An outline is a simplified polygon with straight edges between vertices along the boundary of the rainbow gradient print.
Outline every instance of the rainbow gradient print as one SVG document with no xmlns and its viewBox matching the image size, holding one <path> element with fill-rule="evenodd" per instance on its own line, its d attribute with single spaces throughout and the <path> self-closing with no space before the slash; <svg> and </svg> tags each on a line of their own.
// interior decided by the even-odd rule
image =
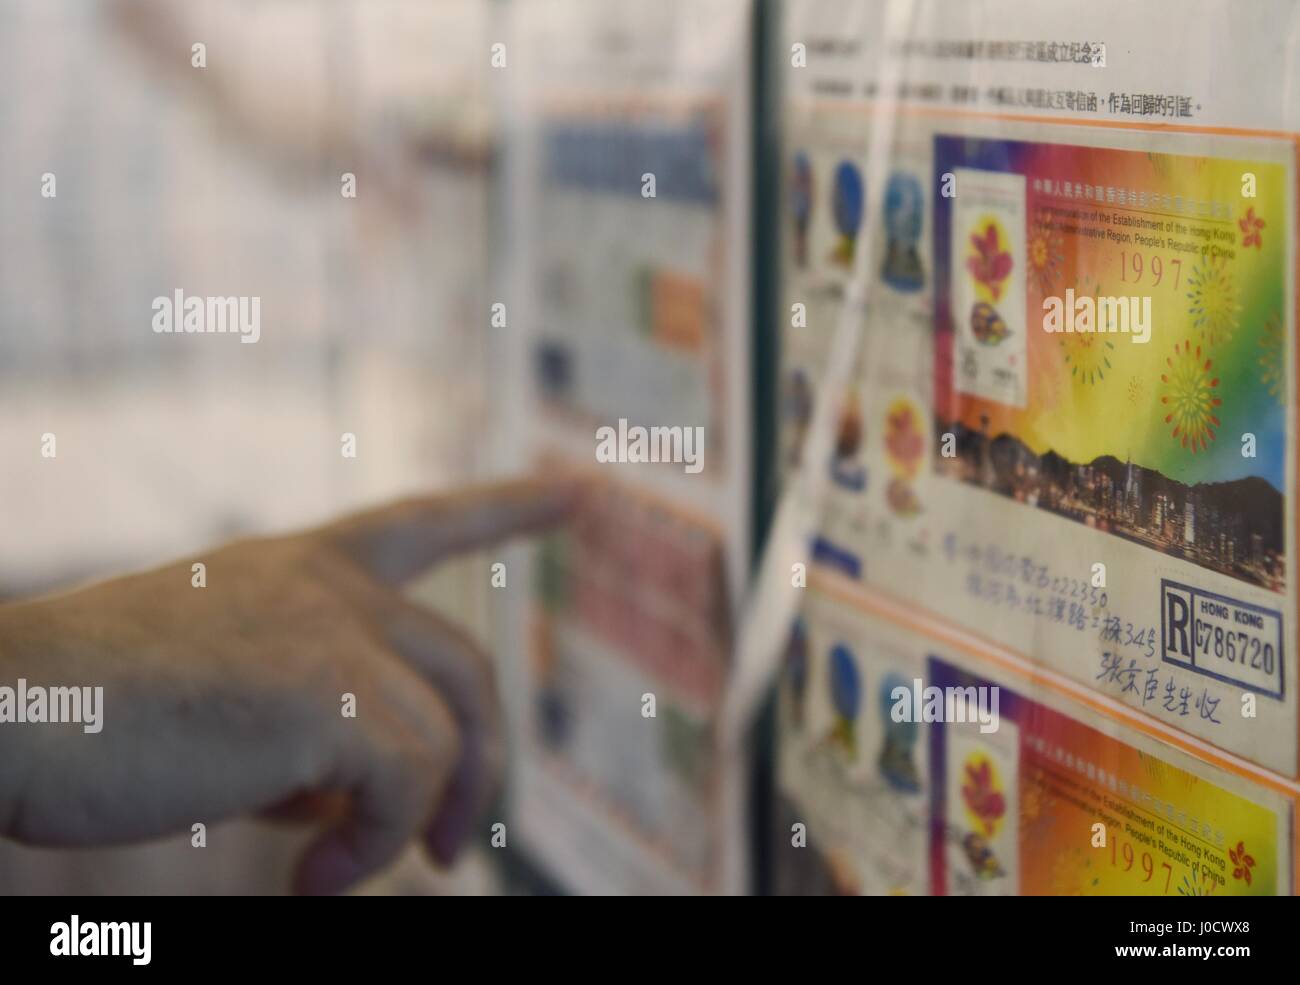
<svg viewBox="0 0 1300 985">
<path fill-rule="evenodd" d="M 1269 589 L 1285 588 L 1286 425 L 1290 403 L 1287 251 L 1292 203 L 1286 169 L 1278 164 L 1100 148 L 940 136 L 935 138 L 935 188 L 945 174 L 956 175 L 956 196 L 936 198 L 934 234 L 936 301 L 935 405 L 937 432 L 956 435 L 955 457 L 936 457 L 937 471 Z M 1045 298 L 1150 298 L 1149 341 L 1124 332 L 1047 332 L 1043 324 Z M 962 202 L 966 186 L 977 198 Z"/>
<path fill-rule="evenodd" d="M 1275 895 L 1291 890 L 1291 875 L 1279 857 L 1279 836 L 1288 830 L 1290 818 L 1018 693 L 1000 687 L 1000 712 L 1004 728 L 1015 732 L 1014 750 L 1001 778 L 974 792 L 985 757 L 968 742 L 965 755 L 955 758 L 954 733 L 969 727 L 939 723 L 930 732 L 932 816 L 945 822 L 933 825 L 931 837 L 932 892 L 953 895 L 977 887 L 1024 895 L 1195 896 Z M 977 807 L 993 799 L 1005 834 L 1000 838 L 964 805 L 946 802 L 947 774 L 964 770 L 963 800 L 974 799 Z M 990 687 L 995 685 L 932 656 L 928 662 L 929 682 L 940 687 Z M 979 851 L 969 850 L 973 835 L 980 838 Z"/>
</svg>

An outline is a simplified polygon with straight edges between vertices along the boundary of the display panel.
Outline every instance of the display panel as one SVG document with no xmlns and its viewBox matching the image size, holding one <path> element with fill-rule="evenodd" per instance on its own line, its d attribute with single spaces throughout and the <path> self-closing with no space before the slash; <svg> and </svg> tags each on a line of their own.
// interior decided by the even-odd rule
<svg viewBox="0 0 1300 985">
<path fill-rule="evenodd" d="M 896 622 L 885 608 L 867 607 L 835 581 L 813 589 L 786 646 L 779 695 L 779 741 L 773 854 L 776 892 L 890 895 L 1271 895 L 1293 893 L 1293 790 L 1261 770 L 1249 778 L 1184 754 L 1127 720 L 1035 683 L 953 643 L 929 637 L 921 624 Z"/>
<path fill-rule="evenodd" d="M 952 35 L 961 25 L 933 26 L 927 4 L 906 44 L 855 33 L 882 5 L 837 17 L 823 4 L 792 4 L 785 33 L 818 53 L 806 72 L 789 71 L 783 147 L 783 331 L 780 379 L 781 463 L 788 477 L 817 466 L 801 454 L 817 396 L 835 403 L 834 435 L 810 560 L 895 600 L 1289 777 L 1296 773 L 1296 593 L 1288 568 L 1296 531 L 1287 502 L 1294 480 L 1296 138 L 1284 130 L 1224 124 L 1261 118 L 1241 109 L 1235 83 L 1189 100 L 1142 98 L 1141 93 L 1186 91 L 1176 76 L 1155 80 L 1146 61 L 1112 55 L 1104 66 L 1072 58 L 1069 47 L 998 46 L 976 34 L 965 48 Z M 842 391 L 821 394 L 850 289 L 862 290 L 862 317 L 847 319 L 858 345 Z M 876 76 L 887 51 L 905 52 L 897 100 L 876 94 Z M 871 265 L 854 289 L 843 260 L 862 237 L 874 236 Z M 868 174 L 868 150 L 883 113 L 892 119 L 880 174 Z M 975 30 L 1000 8 L 989 3 L 970 18 Z M 1051 14 L 1034 21 L 1051 37 Z"/>
<path fill-rule="evenodd" d="M 731 664 L 732 633 L 750 560 L 752 338 L 749 326 L 749 135 L 750 3 L 717 2 L 646 9 L 630 4 L 568 5 L 577 34 L 553 35 L 555 10 L 522 4 L 511 12 L 516 46 L 533 54 L 515 82 L 510 181 L 517 209 L 512 234 L 517 251 L 512 287 L 515 455 L 546 468 L 590 471 L 593 489 L 571 525 L 510 565 L 529 574 L 506 605 L 516 763 L 511 784 L 511 828 L 561 889 L 605 893 L 685 893 L 738 888 L 746 873 L 724 874 L 720 844 L 743 837 L 740 808 L 725 809 L 717 723 Z"/>
</svg>

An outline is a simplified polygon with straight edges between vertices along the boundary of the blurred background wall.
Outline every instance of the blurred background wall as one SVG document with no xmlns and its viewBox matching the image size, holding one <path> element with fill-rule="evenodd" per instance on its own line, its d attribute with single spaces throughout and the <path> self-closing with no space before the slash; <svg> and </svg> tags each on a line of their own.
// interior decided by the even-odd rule
<svg viewBox="0 0 1300 985">
<path fill-rule="evenodd" d="M 486 0 L 114 0 L 2 0 L 0 9 L 0 461 L 0 600 L 168 560 L 232 536 L 304 527 L 360 503 L 458 483 L 489 470 L 490 386 L 487 378 L 489 175 L 496 148 L 485 51 L 494 6 Z M 0 892 L 271 892 L 284 890 L 295 836 L 241 822 L 212 829 L 207 852 L 193 852 L 187 836 L 156 846 L 78 853 L 39 851 L 0 842 Z M 260 295 L 264 333 L 256 346 L 225 336 L 157 336 L 149 329 L 152 299 L 180 289 L 195 296 Z M 484 580 L 444 569 L 415 592 L 481 630 Z M 486 870 L 474 862 L 439 884 L 413 851 L 377 890 L 482 889 Z M 344 431 L 359 436 L 355 460 L 339 454 Z M 57 458 L 39 455 L 44 433 L 57 436 Z M 343 174 L 357 175 L 357 197 L 341 195 Z M 55 175 L 55 198 L 39 194 L 46 173 Z M 195 43 L 206 45 L 206 68 L 192 65 Z"/>
</svg>

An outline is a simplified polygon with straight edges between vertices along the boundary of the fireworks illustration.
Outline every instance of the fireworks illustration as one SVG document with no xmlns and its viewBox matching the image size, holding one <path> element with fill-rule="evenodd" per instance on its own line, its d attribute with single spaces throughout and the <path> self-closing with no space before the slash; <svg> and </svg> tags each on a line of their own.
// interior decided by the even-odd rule
<svg viewBox="0 0 1300 985">
<path fill-rule="evenodd" d="M 1128 398 L 1130 402 L 1135 405 L 1140 404 L 1145 392 L 1145 385 L 1143 380 L 1137 374 L 1130 377 L 1128 385 Z"/>
<path fill-rule="evenodd" d="M 1065 361 L 1070 368 L 1072 378 L 1078 382 L 1089 385 L 1093 385 L 1103 380 L 1106 372 L 1111 369 L 1110 357 L 1115 347 L 1107 338 L 1096 333 L 1075 333 L 1062 336 L 1060 343 L 1064 353 Z"/>
<path fill-rule="evenodd" d="M 1147 157 L 1154 173 L 1165 180 L 1177 177 L 1180 172 L 1193 175 L 1201 175 L 1208 160 L 1203 157 L 1193 157 L 1179 156 L 1153 152 L 1148 152 Z"/>
<path fill-rule="evenodd" d="M 1108 335 L 1099 331 L 1060 334 L 1059 341 L 1065 361 L 1070 370 L 1072 379 L 1077 383 L 1090 386 L 1101 382 L 1112 367 L 1111 360 L 1115 347 Z M 1095 281 L 1084 289 L 1084 295 L 1095 297 L 1101 294 L 1099 286 Z"/>
<path fill-rule="evenodd" d="M 1028 277 L 1031 283 L 1041 294 L 1048 294 L 1054 288 L 1063 264 L 1063 242 L 1062 237 L 1045 213 L 1039 212 L 1029 236 L 1027 247 L 1028 257 Z"/>
<path fill-rule="evenodd" d="M 1047 840 L 1059 826 L 1060 811 L 1058 807 L 1058 798 L 1051 795 L 1050 789 L 1046 784 L 1046 773 L 1040 768 L 1036 768 L 1032 777 L 1027 779 L 1023 787 L 1019 808 L 1019 825 L 1026 838 Z"/>
<path fill-rule="evenodd" d="M 1163 422 L 1173 425 L 1172 435 L 1183 447 L 1195 453 L 1207 449 L 1221 423 L 1216 411 L 1223 402 L 1216 394 L 1220 379 L 1212 375 L 1212 361 L 1205 356 L 1201 346 L 1193 347 L 1189 340 L 1175 345 L 1173 355 L 1166 358 L 1167 370 L 1160 377 L 1165 389 L 1160 399 L 1167 412 Z"/>
<path fill-rule="evenodd" d="M 1275 312 L 1266 320 L 1259 342 L 1261 353 L 1258 361 L 1261 368 L 1260 382 L 1280 406 L 1285 404 L 1285 365 L 1284 350 L 1285 336 L 1280 315 Z"/>
<path fill-rule="evenodd" d="M 1177 889 L 1179 894 L 1185 896 L 1212 896 L 1216 882 L 1211 878 L 1207 880 L 1208 872 L 1203 874 L 1199 861 L 1192 864 L 1190 874 L 1184 874 L 1182 883 Z M 1208 881 L 1208 889 L 1205 887 Z"/>
<path fill-rule="evenodd" d="M 1189 290 L 1187 295 L 1194 328 L 1200 331 L 1203 344 L 1213 347 L 1231 338 L 1238 325 L 1238 314 L 1240 310 L 1235 284 L 1224 259 L 1215 259 L 1203 256 L 1189 275 Z"/>
</svg>

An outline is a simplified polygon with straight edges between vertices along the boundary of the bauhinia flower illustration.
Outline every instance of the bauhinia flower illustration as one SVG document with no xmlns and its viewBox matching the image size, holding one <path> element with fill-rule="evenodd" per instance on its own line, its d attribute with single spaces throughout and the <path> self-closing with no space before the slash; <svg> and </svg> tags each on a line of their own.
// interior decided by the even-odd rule
<svg viewBox="0 0 1300 985">
<path fill-rule="evenodd" d="M 986 758 L 980 758 L 974 762 L 968 761 L 965 766 L 966 777 L 962 787 L 962 795 L 968 809 L 981 823 L 987 835 L 991 836 L 994 832 L 998 821 L 1005 815 L 1006 805 L 1004 795 L 996 789 L 991 762 Z"/>
<path fill-rule="evenodd" d="M 898 399 L 887 410 L 884 442 L 886 452 L 894 471 L 907 478 L 913 478 L 918 471 L 924 448 L 924 438 L 918 420 L 918 415 L 910 402 L 905 399 Z"/>
<path fill-rule="evenodd" d="M 1249 207 L 1245 216 L 1240 219 L 1238 223 L 1243 235 L 1242 246 L 1248 248 L 1253 245 L 1259 250 L 1262 246 L 1262 239 L 1260 231 L 1265 227 L 1266 223 L 1260 218 L 1255 215 L 1253 207 Z"/>
<path fill-rule="evenodd" d="M 1012 258 L 1010 253 L 1002 249 L 997 228 L 993 222 L 989 222 L 982 234 L 971 234 L 970 240 L 974 253 L 967 258 L 966 267 L 978 284 L 986 288 L 994 301 L 999 300 L 1003 287 L 1003 283 L 1010 274 L 1012 267 Z"/>
<path fill-rule="evenodd" d="M 1245 852 L 1244 842 L 1239 841 L 1235 849 L 1229 851 L 1230 860 L 1234 866 L 1233 875 L 1234 879 L 1243 879 L 1249 886 L 1252 880 L 1251 870 L 1256 864 L 1255 859 Z"/>
</svg>

